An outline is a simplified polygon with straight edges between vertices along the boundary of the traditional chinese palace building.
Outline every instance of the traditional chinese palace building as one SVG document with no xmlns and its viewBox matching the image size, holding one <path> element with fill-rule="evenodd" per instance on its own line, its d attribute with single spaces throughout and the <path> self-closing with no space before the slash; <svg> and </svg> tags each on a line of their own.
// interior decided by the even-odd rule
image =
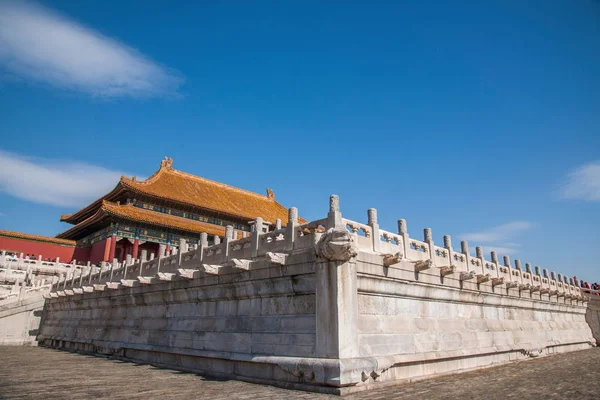
<svg viewBox="0 0 600 400">
<path fill-rule="evenodd" d="M 224 238 L 226 225 L 232 225 L 238 238 L 251 231 L 251 223 L 258 217 L 264 218 L 265 224 L 275 226 L 279 219 L 283 227 L 287 222 L 287 209 L 276 201 L 273 191 L 268 188 L 265 196 L 180 171 L 172 168 L 172 159 L 167 158 L 161 162 L 160 169 L 146 180 L 122 177 L 113 190 L 87 206 L 71 214 L 61 216 L 61 221 L 73 224 L 71 228 L 59 234 L 53 239 L 75 244 L 72 257 L 83 262 L 111 261 L 116 257 L 120 262 L 129 255 L 138 259 L 143 249 L 157 255 L 161 244 L 168 252 L 170 247 L 177 246 L 182 238 L 192 244 L 198 243 L 202 232 L 207 232 L 210 244 L 217 237 Z"/>
</svg>

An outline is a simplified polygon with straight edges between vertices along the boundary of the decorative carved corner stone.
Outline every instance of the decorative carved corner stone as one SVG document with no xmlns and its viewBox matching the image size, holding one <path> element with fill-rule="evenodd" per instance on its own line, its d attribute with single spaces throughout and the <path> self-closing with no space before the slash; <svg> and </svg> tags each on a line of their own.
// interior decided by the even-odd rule
<svg viewBox="0 0 600 400">
<path fill-rule="evenodd" d="M 123 279 L 122 278 L 121 283 L 124 287 L 134 287 L 139 285 L 141 283 L 137 280 L 129 279 Z"/>
<path fill-rule="evenodd" d="M 441 276 L 445 276 L 450 275 L 456 272 L 457 268 L 456 266 L 452 265 L 450 266 L 444 266 L 440 267 L 440 274 Z"/>
<path fill-rule="evenodd" d="M 121 288 L 122 286 L 120 282 L 107 282 L 106 285 L 108 289 L 116 290 L 117 289 Z"/>
<path fill-rule="evenodd" d="M 383 255 L 383 265 L 387 267 L 398 263 L 403 259 L 403 255 L 402 252 L 398 252 L 394 254 L 387 254 Z"/>
<path fill-rule="evenodd" d="M 83 286 L 83 291 L 86 293 L 92 293 L 94 290 L 93 286 Z"/>
<path fill-rule="evenodd" d="M 530 286 L 530 291 L 532 292 L 536 292 L 540 291 L 540 286 L 532 286 L 531 288 Z"/>
<path fill-rule="evenodd" d="M 500 278 L 492 278 L 491 281 L 492 287 L 498 286 L 504 284 L 504 278 L 502 277 L 498 277 Z"/>
<path fill-rule="evenodd" d="M 215 275 L 219 274 L 219 270 L 221 269 L 221 266 L 219 265 L 203 264 L 204 272 L 207 274 L 211 275 Z"/>
<path fill-rule="evenodd" d="M 422 271 L 430 268 L 433 267 L 433 262 L 430 258 L 429 260 L 421 260 L 416 262 L 414 268 L 415 268 L 415 272 L 420 272 Z"/>
<path fill-rule="evenodd" d="M 477 276 L 476 275 L 475 271 L 471 271 L 467 272 L 464 271 L 460 273 L 460 281 L 463 281 L 473 279 Z"/>
<path fill-rule="evenodd" d="M 137 278 L 140 284 L 142 284 L 146 285 L 158 283 L 159 280 L 156 277 L 152 276 L 138 276 Z"/>
<path fill-rule="evenodd" d="M 519 291 L 526 291 L 531 289 L 531 285 L 527 283 L 522 283 L 524 284 L 518 284 Z"/>
<path fill-rule="evenodd" d="M 266 254 L 270 262 L 274 264 L 281 265 L 285 265 L 287 254 L 283 253 L 279 253 L 267 252 Z"/>
<path fill-rule="evenodd" d="M 548 288 L 543 288 L 541 289 L 540 290 L 540 294 L 548 294 L 550 293 L 550 289 Z"/>
<path fill-rule="evenodd" d="M 179 277 L 178 275 L 174 273 L 170 273 L 158 272 L 157 275 L 158 279 L 162 281 L 174 281 L 178 279 Z"/>
<path fill-rule="evenodd" d="M 347 261 L 356 256 L 358 252 L 354 237 L 344 228 L 338 227 L 334 228 L 330 228 L 324 233 L 316 244 L 316 252 L 319 257 L 334 261 Z"/>
<path fill-rule="evenodd" d="M 230 260 L 233 264 L 235 268 L 245 270 L 249 270 L 250 262 L 250 260 L 244 259 L 238 259 L 234 258 Z"/>
<path fill-rule="evenodd" d="M 507 281 L 506 286 L 509 290 L 511 288 L 515 288 L 520 287 L 520 284 L 518 282 L 514 281 L 510 282 L 508 282 Z"/>
<path fill-rule="evenodd" d="M 202 272 L 200 270 L 190 269 L 178 269 L 177 272 L 178 273 L 180 277 L 187 279 L 193 279 L 198 278 L 200 277 Z"/>
<path fill-rule="evenodd" d="M 479 274 L 475 277 L 477 278 L 477 283 L 480 284 L 486 282 L 490 280 L 490 274 Z"/>
</svg>

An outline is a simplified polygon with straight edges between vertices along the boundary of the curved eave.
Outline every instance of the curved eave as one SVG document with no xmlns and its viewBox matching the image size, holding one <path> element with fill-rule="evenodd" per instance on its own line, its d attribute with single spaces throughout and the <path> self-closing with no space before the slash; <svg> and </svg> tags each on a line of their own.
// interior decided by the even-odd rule
<svg viewBox="0 0 600 400">
<path fill-rule="evenodd" d="M 137 208 L 131 205 L 124 205 L 108 204 L 105 202 L 103 206 L 103 211 L 108 214 L 125 220 L 159 226 L 166 228 L 192 233 L 198 233 L 205 232 L 211 235 L 225 236 L 225 227 L 196 221 L 189 220 L 185 218 L 169 215 L 158 215 L 153 211 Z M 128 211 L 134 211 L 138 216 L 134 217 L 128 214 Z"/>
<path fill-rule="evenodd" d="M 71 228 L 57 235 L 56 234 L 56 238 L 60 238 L 65 239 L 70 238 L 75 236 L 84 229 L 97 222 L 100 222 L 106 215 L 102 208 L 102 200 L 99 207 L 94 214 L 79 223 Z"/>
<path fill-rule="evenodd" d="M 153 211 L 136 208 L 131 205 L 120 205 L 106 201 L 102 201 L 101 205 L 98 209 L 95 214 L 73 227 L 57 236 L 57 238 L 64 238 L 75 237 L 82 231 L 92 225 L 102 221 L 105 218 L 112 216 L 129 221 L 178 230 L 183 232 L 196 233 L 205 232 L 212 235 L 224 236 L 226 227 L 188 220 L 184 218 L 168 215 L 154 215 Z M 131 211 L 135 212 L 138 216 L 130 216 Z"/>
<path fill-rule="evenodd" d="M 74 213 L 65 215 L 61 215 L 61 221 L 77 225 L 84 221 L 95 214 L 102 205 L 103 201 L 107 200 L 111 200 L 117 197 L 125 191 L 123 184 L 124 177 L 121 177 L 119 182 L 112 191 L 100 198 L 96 200 L 87 206 Z"/>
</svg>

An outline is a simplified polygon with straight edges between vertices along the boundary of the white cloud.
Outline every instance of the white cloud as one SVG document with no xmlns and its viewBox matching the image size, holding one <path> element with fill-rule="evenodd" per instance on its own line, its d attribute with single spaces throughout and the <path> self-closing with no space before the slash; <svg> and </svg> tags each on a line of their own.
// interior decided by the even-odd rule
<svg viewBox="0 0 600 400">
<path fill-rule="evenodd" d="M 122 173 L 89 164 L 59 160 L 48 160 L 27 158 L 0 150 L 0 190 L 13 196 L 33 202 L 61 206 L 77 207 L 86 205 L 112 190 L 119 180 Z"/>
<path fill-rule="evenodd" d="M 590 201 L 600 201 L 600 161 L 595 161 L 583 165 L 570 172 L 567 176 L 564 183 L 560 189 L 559 194 L 564 199 L 576 199 Z"/>
<path fill-rule="evenodd" d="M 530 222 L 526 221 L 514 221 L 479 232 L 473 233 L 466 233 L 461 236 L 466 240 L 471 240 L 479 242 L 497 242 L 507 240 L 513 236 L 525 230 L 529 229 L 534 225 Z"/>
<path fill-rule="evenodd" d="M 136 50 L 42 6 L 24 1 L 0 0 L 0 64 L 6 71 L 19 77 L 47 84 L 64 89 L 83 92 L 102 97 L 112 97 L 127 96 L 139 98 L 176 95 L 183 79 L 180 75 L 157 64 Z"/>
<path fill-rule="evenodd" d="M 528 221 L 513 221 L 508 223 L 487 229 L 479 232 L 467 233 L 460 235 L 462 239 L 475 242 L 475 245 L 485 245 L 485 251 L 495 251 L 500 255 L 511 255 L 517 253 L 521 244 L 513 242 L 513 241 L 518 235 L 532 228 L 534 224 Z"/>
<path fill-rule="evenodd" d="M 502 256 L 507 255 L 509 256 L 514 254 L 518 252 L 518 249 L 517 249 L 513 247 L 493 246 L 484 246 L 484 251 L 488 253 L 492 251 L 495 251 L 499 256 L 502 255 Z"/>
</svg>

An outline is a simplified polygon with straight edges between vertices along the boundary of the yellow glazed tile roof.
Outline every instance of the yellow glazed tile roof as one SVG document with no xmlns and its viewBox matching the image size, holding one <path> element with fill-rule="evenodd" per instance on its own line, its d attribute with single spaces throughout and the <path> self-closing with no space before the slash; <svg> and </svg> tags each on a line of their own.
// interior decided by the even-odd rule
<svg viewBox="0 0 600 400">
<path fill-rule="evenodd" d="M 171 167 L 172 159 L 166 159 L 161 164 L 161 168 L 153 175 L 144 181 L 122 177 L 120 182 L 133 191 L 217 212 L 242 217 L 250 220 L 260 216 L 267 222 L 275 223 L 276 219 L 281 219 L 283 226 L 288 222 L 288 212 L 286 208 L 275 201 L 275 197 L 271 189 L 267 189 L 267 196 L 241 189 L 180 171 Z"/>
<path fill-rule="evenodd" d="M 0 237 L 4 237 L 18 239 L 49 243 L 61 245 L 72 246 L 76 246 L 76 241 L 72 240 L 62 239 L 57 238 L 31 234 L 24 233 L 5 230 L 0 230 Z"/>
<path fill-rule="evenodd" d="M 288 223 L 288 210 L 276 201 L 272 190 L 268 188 L 266 196 L 186 173 L 172 168 L 172 159 L 167 158 L 161 162 L 161 168 L 147 179 L 139 182 L 135 177 L 131 178 L 123 177 L 113 191 L 75 213 L 61 216 L 61 220 L 72 223 L 80 223 L 94 213 L 102 204 L 103 200 L 116 200 L 125 190 L 156 198 L 231 216 L 251 220 L 261 216 L 265 222 L 275 223 L 277 219 L 281 219 L 283 227 Z M 306 223 L 305 219 L 299 218 L 299 223 Z"/>
</svg>

